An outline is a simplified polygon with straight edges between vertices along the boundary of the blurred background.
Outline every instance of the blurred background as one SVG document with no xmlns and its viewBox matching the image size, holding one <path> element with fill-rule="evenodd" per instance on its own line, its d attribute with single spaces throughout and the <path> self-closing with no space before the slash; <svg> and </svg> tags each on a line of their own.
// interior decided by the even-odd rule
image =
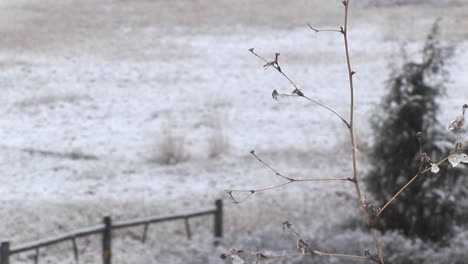
<svg viewBox="0 0 468 264">
<path fill-rule="evenodd" d="M 372 241 L 362 221 L 354 191 L 347 182 L 303 183 L 258 194 L 237 205 L 224 193 L 225 189 L 255 189 L 281 183 L 280 179 L 248 153 L 253 148 L 261 158 L 283 174 L 295 178 L 351 177 L 351 149 L 346 126 L 332 114 L 300 98 L 286 96 L 273 101 L 272 90 L 289 95 L 293 89 L 284 78 L 272 69 L 263 69 L 264 62 L 247 52 L 250 47 L 269 60 L 279 51 L 281 68 L 310 97 L 326 104 L 344 116 L 349 116 L 349 93 L 342 35 L 332 32 L 314 33 L 306 24 L 319 28 L 339 28 L 343 23 L 343 7 L 340 1 L 298 0 L 285 2 L 279 0 L 231 1 L 185 0 L 175 1 L 153 0 L 63 0 L 59 1 L 1 0 L 0 7 L 0 86 L 4 94 L 0 98 L 0 239 L 16 245 L 101 223 L 102 216 L 111 215 L 115 220 L 158 215 L 169 215 L 213 207 L 214 199 L 224 199 L 224 236 L 220 245 L 213 247 L 212 218 L 199 218 L 192 223 L 193 239 L 186 239 L 183 223 L 177 222 L 151 226 L 146 244 L 140 242 L 141 228 L 119 231 L 113 243 L 113 263 L 220 263 L 219 254 L 235 248 L 268 252 L 295 252 L 295 237 L 282 230 L 281 223 L 287 220 L 319 250 L 361 255 L 365 248 L 373 249 Z M 441 149 L 449 150 L 454 140 L 468 140 L 466 130 L 453 135 L 446 127 L 462 113 L 461 106 L 468 103 L 468 4 L 465 0 L 443 1 L 356 1 L 350 3 L 349 36 L 352 63 L 355 71 L 356 129 L 359 174 L 365 179 L 386 162 L 370 159 L 385 148 L 379 135 L 386 120 L 396 90 L 412 91 L 419 83 L 435 93 L 424 94 L 422 102 L 438 106 L 422 112 L 431 114 L 421 128 L 440 131 Z M 468 233 L 463 223 L 468 203 L 465 192 L 467 169 L 461 164 L 451 180 L 423 185 L 437 191 L 418 209 L 401 205 L 397 211 L 402 216 L 413 217 L 439 214 L 423 208 L 452 208 L 434 226 L 449 225 L 438 235 L 426 237 L 415 231 L 416 220 L 394 226 L 383 223 L 382 242 L 388 263 L 463 263 L 468 245 Z M 392 188 L 379 197 L 381 185 L 363 184 L 367 201 L 381 205 L 392 191 L 414 175 L 419 153 L 409 154 L 411 170 L 393 173 Z M 429 35 L 438 40 L 433 49 L 443 63 L 435 65 L 416 82 L 405 74 L 408 63 L 424 64 L 431 52 L 427 52 Z M 101 262 L 99 236 L 78 239 L 81 263 Z M 56 245 L 40 251 L 41 263 L 75 263 L 68 245 Z M 11 263 L 30 263 L 36 254 L 32 252 L 13 256 Z M 285 263 L 312 263 L 310 258 L 289 258 L 278 261 Z M 319 258 L 314 263 L 342 263 L 343 259 Z M 411 193 L 428 193 L 424 188 L 410 191 L 405 202 L 412 203 Z M 398 76 L 407 81 L 396 88 L 393 84 Z M 436 20 L 439 27 L 438 33 L 430 34 Z M 410 127 L 406 140 L 416 133 Z M 455 185 L 463 187 L 455 193 L 451 191 Z"/>
</svg>

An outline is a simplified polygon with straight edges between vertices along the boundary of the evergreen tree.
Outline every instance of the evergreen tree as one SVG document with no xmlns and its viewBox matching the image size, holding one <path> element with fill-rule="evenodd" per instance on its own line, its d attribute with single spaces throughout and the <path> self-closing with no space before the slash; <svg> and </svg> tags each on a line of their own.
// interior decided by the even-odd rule
<svg viewBox="0 0 468 264">
<path fill-rule="evenodd" d="M 368 189 L 375 199 L 381 203 L 388 201 L 393 195 L 421 169 L 427 168 L 430 164 L 424 157 L 425 152 L 434 163 L 448 153 L 453 146 L 453 141 L 448 140 L 449 136 L 446 126 L 441 126 L 436 117 L 438 108 L 437 97 L 444 93 L 448 73 L 444 69 L 444 61 L 452 55 L 451 49 L 441 47 L 438 38 L 438 25 L 436 21 L 426 40 L 422 55 L 422 62 L 405 62 L 399 72 L 393 74 L 388 84 L 390 93 L 385 97 L 378 115 L 372 122 L 375 136 L 374 146 L 370 154 L 371 167 L 365 180 Z M 458 178 L 459 170 L 447 166 L 441 167 L 440 172 L 436 174 L 430 173 L 419 176 L 382 214 L 376 224 L 380 230 L 399 230 L 408 236 L 417 236 L 423 239 L 435 241 L 443 241 L 451 233 L 456 212 L 456 201 L 462 194 L 462 188 L 453 188 Z"/>
</svg>

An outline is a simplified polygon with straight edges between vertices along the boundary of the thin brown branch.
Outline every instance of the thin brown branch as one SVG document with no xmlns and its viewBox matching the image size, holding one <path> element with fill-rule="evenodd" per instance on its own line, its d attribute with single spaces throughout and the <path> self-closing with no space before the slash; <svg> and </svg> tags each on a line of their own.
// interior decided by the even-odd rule
<svg viewBox="0 0 468 264">
<path fill-rule="evenodd" d="M 319 102 L 304 95 L 301 96 L 308 100 L 326 109 L 331 112 L 339 118 L 345 123 L 348 128 L 350 127 L 350 124 L 339 114 L 333 109 Z"/>
<path fill-rule="evenodd" d="M 288 181 L 283 183 L 271 186 L 258 189 L 250 189 L 252 190 L 244 189 L 228 189 L 224 191 L 231 197 L 231 198 L 234 202 L 235 203 L 241 203 L 247 200 L 256 193 L 261 192 L 267 191 L 279 188 L 285 186 L 289 184 L 301 182 L 308 182 L 329 181 L 352 181 L 352 179 L 350 178 L 319 178 L 313 179 L 315 178 L 305 179 L 297 179 L 291 178 Z M 240 200 L 235 199 L 235 198 L 232 193 L 248 193 L 250 194 L 246 197 Z"/>
<path fill-rule="evenodd" d="M 396 193 L 392 196 L 380 210 L 378 214 L 376 215 L 378 216 L 394 201 L 395 201 L 398 196 L 408 187 L 420 176 L 430 171 L 432 167 L 428 167 L 423 170 L 420 171 L 414 176 Z M 468 144 L 461 148 L 453 151 L 448 155 L 437 162 L 435 164 L 438 166 L 448 160 L 449 156 L 455 153 L 460 153 L 464 151 L 468 150 Z"/>
<path fill-rule="evenodd" d="M 304 182 L 323 181 L 352 181 L 352 179 L 350 178 L 308 178 L 304 179 L 287 177 L 279 172 L 270 165 L 263 160 L 256 154 L 254 150 L 251 150 L 250 153 L 252 155 L 261 163 L 275 173 L 275 175 L 280 177 L 288 181 L 293 182 Z"/>
<path fill-rule="evenodd" d="M 377 236 L 377 230 L 372 226 L 370 229 L 370 231 L 371 235 L 376 247 L 377 251 L 377 256 L 376 258 L 370 255 L 371 260 L 372 260 L 378 263 L 383 264 L 384 262 L 383 258 L 383 254 L 380 243 Z M 372 222 L 371 225 L 373 225 Z"/>
<path fill-rule="evenodd" d="M 355 259 L 370 260 L 379 263 L 380 261 L 375 258 L 368 250 L 364 250 L 365 255 L 356 255 L 336 253 L 324 252 L 311 248 L 310 242 L 302 237 L 292 226 L 293 226 L 288 220 L 282 223 L 283 228 L 283 232 L 287 229 L 293 233 L 297 238 L 297 250 L 301 253 L 294 253 L 272 254 L 267 255 L 262 252 L 256 251 L 248 251 L 232 249 L 230 256 L 236 255 L 239 258 L 244 254 L 255 256 L 255 258 L 248 262 L 243 263 L 258 263 L 259 260 L 271 259 L 287 257 L 296 256 L 304 256 L 331 257 L 344 258 Z M 224 259 L 228 256 L 226 254 L 222 254 L 220 258 Z"/>
<path fill-rule="evenodd" d="M 297 250 L 304 254 L 309 253 L 314 254 L 312 249 L 308 240 L 304 239 L 292 226 L 292 224 L 287 221 L 286 221 L 282 223 L 283 227 L 283 232 L 287 229 L 293 232 L 298 239 L 296 243 L 297 245 Z"/>
<path fill-rule="evenodd" d="M 243 202 L 247 200 L 256 193 L 261 192 L 267 191 L 282 187 L 292 183 L 305 182 L 331 181 L 346 181 L 355 182 L 350 178 L 307 178 L 303 179 L 299 178 L 292 178 L 284 175 L 278 172 L 277 170 L 267 163 L 256 154 L 254 150 L 251 150 L 250 153 L 263 165 L 275 173 L 276 175 L 288 181 L 275 185 L 258 189 L 238 189 L 236 190 L 232 189 L 228 189 L 224 191 L 230 196 L 234 203 L 239 203 Z M 249 195 L 242 199 L 238 200 L 234 197 L 233 193 L 249 193 Z"/>
<path fill-rule="evenodd" d="M 275 259 L 291 257 L 307 256 L 326 257 L 333 257 L 342 258 L 353 259 L 372 260 L 370 256 L 366 256 L 346 254 L 333 253 L 325 252 L 314 250 L 310 253 L 290 253 L 266 254 L 262 252 L 255 251 L 235 250 L 235 252 L 228 255 L 234 255 L 245 254 L 255 256 L 257 257 L 253 260 L 245 263 L 256 263 L 262 259 Z M 222 255 L 223 260 L 227 255 Z"/>
<path fill-rule="evenodd" d="M 342 33 L 342 30 L 334 29 L 318 29 L 313 27 L 309 24 L 307 24 L 311 30 L 312 30 L 316 33 L 321 32 L 335 32 Z"/>
<path fill-rule="evenodd" d="M 278 188 L 293 183 L 293 181 L 289 181 L 280 184 L 274 185 L 267 187 L 256 189 L 249 190 L 245 189 L 236 189 L 226 190 L 224 191 L 228 193 L 231 192 L 239 192 L 250 193 L 254 194 L 260 192 L 262 192 Z"/>
<path fill-rule="evenodd" d="M 408 186 L 418 178 L 421 174 L 426 173 L 423 171 L 420 173 L 418 173 L 407 182 L 395 195 L 393 195 L 391 199 L 383 206 L 377 215 L 378 216 L 394 201 Z"/>
<path fill-rule="evenodd" d="M 293 93 L 297 95 L 298 96 L 303 97 L 313 103 L 329 111 L 339 118 L 339 119 L 345 123 L 348 128 L 349 128 L 349 124 L 345 119 L 344 117 L 340 115 L 337 111 L 329 107 L 324 104 L 319 102 L 304 95 L 302 91 L 299 88 L 292 80 L 281 68 L 278 61 L 279 53 L 275 53 L 275 60 L 271 61 L 269 61 L 264 58 L 256 53 L 253 48 L 252 48 L 248 50 L 255 56 L 259 58 L 263 61 L 265 62 L 264 68 L 272 67 L 276 69 L 294 88 L 294 89 Z"/>
<path fill-rule="evenodd" d="M 256 155 L 254 150 L 250 151 L 250 152 L 258 161 L 271 170 L 278 176 L 283 178 L 289 181 L 292 181 L 292 179 L 283 175 L 273 168 L 268 164 L 261 159 Z"/>
<path fill-rule="evenodd" d="M 361 259 L 365 260 L 369 260 L 372 259 L 368 256 L 353 255 L 347 254 L 332 253 L 317 251 L 319 250 L 314 250 L 313 253 L 318 256 L 338 257 L 344 258 Z"/>
<path fill-rule="evenodd" d="M 356 72 L 352 70 L 348 41 L 348 24 L 349 4 L 350 0 L 343 0 L 342 2 L 345 8 L 344 23 L 344 28 L 342 28 L 341 33 L 343 34 L 345 51 L 346 61 L 348 72 L 348 77 L 350 93 L 350 106 L 349 129 L 352 148 L 353 179 L 360 209 L 366 222 L 368 226 L 378 254 L 379 259 L 381 264 L 384 264 L 382 249 L 378 240 L 377 235 L 366 209 L 365 208 L 363 196 L 360 187 L 357 171 L 356 148 L 354 129 L 354 89 L 353 76 Z"/>
<path fill-rule="evenodd" d="M 307 179 L 291 179 L 295 182 L 308 182 L 325 181 L 348 181 L 352 182 L 354 181 L 350 178 L 319 178 L 313 179 L 315 178 L 311 178 Z"/>
<path fill-rule="evenodd" d="M 242 199 L 238 200 L 234 197 L 232 193 L 234 191 L 230 190 L 225 190 L 225 191 L 230 197 L 233 201 L 233 203 L 238 204 L 243 202 L 247 200 L 253 195 L 254 195 L 255 191 L 250 191 L 250 194 Z"/>
</svg>

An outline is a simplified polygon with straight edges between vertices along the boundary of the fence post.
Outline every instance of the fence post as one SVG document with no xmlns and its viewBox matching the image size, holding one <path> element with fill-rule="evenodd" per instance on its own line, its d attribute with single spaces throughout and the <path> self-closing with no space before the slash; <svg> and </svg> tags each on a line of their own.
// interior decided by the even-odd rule
<svg viewBox="0 0 468 264">
<path fill-rule="evenodd" d="M 191 239 L 192 236 L 189 222 L 189 218 L 187 217 L 185 218 L 184 219 L 185 227 L 188 240 L 192 240 Z"/>
<path fill-rule="evenodd" d="M 216 209 L 214 216 L 214 231 L 215 241 L 215 245 L 219 245 L 221 239 L 223 234 L 223 204 L 221 199 L 219 199 L 215 201 Z"/>
<path fill-rule="evenodd" d="M 8 242 L 3 242 L 1 243 L 0 256 L 0 264 L 9 264 L 9 259 L 10 243 Z"/>
<path fill-rule="evenodd" d="M 78 247 L 76 241 L 76 237 L 73 237 L 72 240 L 73 249 L 74 255 L 74 259 L 76 264 L 79 264 L 79 260 Z"/>
<path fill-rule="evenodd" d="M 103 264 L 111 264 L 111 258 L 112 254 L 111 250 L 112 230 L 112 221 L 110 216 L 107 216 L 103 218 L 104 227 L 102 241 L 102 246 Z"/>
<path fill-rule="evenodd" d="M 35 249 L 34 263 L 37 264 L 39 263 L 39 249 L 37 246 Z"/>
<path fill-rule="evenodd" d="M 147 234 L 149 226 L 149 223 L 145 223 L 142 237 L 142 243 L 145 243 L 146 242 Z"/>
</svg>

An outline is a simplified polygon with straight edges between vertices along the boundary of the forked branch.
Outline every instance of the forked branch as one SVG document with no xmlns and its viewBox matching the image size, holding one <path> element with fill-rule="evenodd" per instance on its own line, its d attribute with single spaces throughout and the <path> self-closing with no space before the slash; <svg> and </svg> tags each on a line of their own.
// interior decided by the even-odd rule
<svg viewBox="0 0 468 264">
<path fill-rule="evenodd" d="M 350 57 L 349 47 L 348 42 L 348 24 L 349 4 L 350 0 L 343 0 L 342 3 L 345 7 L 344 22 L 344 26 L 341 30 L 344 40 L 345 53 L 346 61 L 348 72 L 348 76 L 350 95 L 350 103 L 349 132 L 351 141 L 352 149 L 353 178 L 358 201 L 360 209 L 367 224 L 371 234 L 372 239 L 374 242 L 378 255 L 379 263 L 384 264 L 383 253 L 381 248 L 380 243 L 377 237 L 377 233 L 370 218 L 365 206 L 363 196 L 360 187 L 357 171 L 357 166 L 356 153 L 357 149 L 355 141 L 354 126 L 354 90 L 353 77 L 356 72 L 352 68 Z"/>
<path fill-rule="evenodd" d="M 343 28 L 337 29 L 317 29 L 313 27 L 309 24 L 307 24 L 311 30 L 312 30 L 316 33 L 321 32 L 334 32 L 343 33 Z"/>
<path fill-rule="evenodd" d="M 384 210 L 394 201 L 395 201 L 400 194 L 408 187 L 420 176 L 432 170 L 433 166 L 439 166 L 448 160 L 451 155 L 461 153 L 467 150 L 468 150 L 468 144 L 465 145 L 458 149 L 457 148 L 448 155 L 437 162 L 433 163 L 431 167 L 428 167 L 420 171 L 414 176 L 396 193 L 391 197 L 379 211 L 377 215 L 377 216 L 381 215 Z M 457 147 L 458 143 L 456 143 Z"/>
<path fill-rule="evenodd" d="M 372 255 L 368 249 L 364 250 L 364 255 L 359 255 L 345 254 L 325 252 L 314 249 L 313 248 L 310 241 L 302 237 L 292 226 L 293 225 L 286 220 L 283 224 L 283 233 L 287 230 L 291 231 L 296 238 L 296 243 L 297 249 L 299 253 L 266 254 L 262 252 L 258 251 L 249 251 L 234 249 L 231 250 L 230 254 L 221 254 L 220 258 L 225 260 L 228 256 L 242 263 L 257 263 L 262 260 L 283 258 L 297 256 L 327 257 L 332 257 L 350 259 L 354 259 L 369 260 L 378 263 L 380 262 L 376 257 Z"/>
<path fill-rule="evenodd" d="M 293 183 L 306 182 L 330 181 L 348 181 L 353 182 L 353 178 L 304 178 L 306 179 L 298 178 L 294 178 L 286 176 L 279 172 L 270 165 L 264 161 L 256 154 L 254 150 L 250 151 L 250 153 L 253 156 L 263 165 L 269 169 L 274 172 L 275 176 L 277 176 L 287 181 L 273 186 L 256 189 L 230 189 L 224 190 L 236 204 L 243 202 L 247 200 L 256 193 L 261 192 L 267 191 L 279 188 Z M 235 199 L 235 193 L 247 193 L 247 195 L 241 199 Z"/>
<path fill-rule="evenodd" d="M 374 261 L 374 262 L 378 263 L 380 262 L 370 255 L 358 255 L 344 254 L 324 252 L 316 250 L 313 250 L 312 253 L 276 253 L 268 254 L 258 251 L 248 251 L 244 250 L 232 249 L 230 254 L 221 254 L 220 257 L 223 260 L 229 257 L 234 258 L 240 258 L 243 262 L 240 263 L 249 264 L 255 264 L 262 260 L 268 260 L 285 258 L 292 257 L 308 256 L 323 257 L 334 257 L 348 259 L 357 259 Z M 239 255 L 248 255 L 252 256 L 249 260 L 245 260 L 239 257 Z"/>
<path fill-rule="evenodd" d="M 340 115 L 337 111 L 318 101 L 306 96 L 292 80 L 281 68 L 279 64 L 279 57 L 280 53 L 275 53 L 275 59 L 271 61 L 269 61 L 264 58 L 256 53 L 253 48 L 249 49 L 249 51 L 255 56 L 259 58 L 266 63 L 262 66 L 266 69 L 270 67 L 272 67 L 278 71 L 294 88 L 292 95 L 296 95 L 297 96 L 302 97 L 315 104 L 329 111 L 339 118 L 341 121 L 345 123 L 348 128 L 349 128 L 349 123 L 345 120 L 343 116 Z"/>
<path fill-rule="evenodd" d="M 281 69 L 279 62 L 279 53 L 275 53 L 275 60 L 269 61 L 256 53 L 253 48 L 249 50 L 252 54 L 259 58 L 266 64 L 262 66 L 266 69 L 271 67 L 277 70 L 294 88 L 292 95 L 302 97 L 323 108 L 329 111 L 342 120 L 348 128 L 352 147 L 352 159 L 353 169 L 352 178 L 297 179 L 283 175 L 261 159 L 252 151 L 251 153 L 256 159 L 275 173 L 275 175 L 286 181 L 280 184 L 255 190 L 226 190 L 235 203 L 238 203 L 246 200 L 258 192 L 270 190 L 285 186 L 289 184 L 297 182 L 316 181 L 349 181 L 354 183 L 360 209 L 367 224 L 378 254 L 375 257 L 366 250 L 364 256 L 328 253 L 312 250 L 307 241 L 300 237 L 298 233 L 294 232 L 298 237 L 298 247 L 303 255 L 322 256 L 329 256 L 350 258 L 363 259 L 373 261 L 377 263 L 384 264 L 383 255 L 381 247 L 377 236 L 377 232 L 374 228 L 373 221 L 375 216 L 374 212 L 371 219 L 365 205 L 359 182 L 357 170 L 356 152 L 356 148 L 354 128 L 354 92 L 353 77 L 356 72 L 352 70 L 350 55 L 348 44 L 348 28 L 349 0 L 341 0 L 344 7 L 344 25 L 339 30 L 331 29 L 317 29 L 309 25 L 310 29 L 316 32 L 327 31 L 338 32 L 342 34 L 344 39 L 344 44 L 350 94 L 350 113 L 348 121 L 333 109 L 305 95 L 286 73 Z M 265 258 L 271 258 L 287 256 L 292 256 L 292 254 L 266 255 L 260 252 L 246 252 L 254 254 L 258 258 L 254 261 Z M 233 195 L 234 192 L 244 192 L 249 194 L 243 200 L 236 200 Z M 272 95 L 275 99 L 280 95 L 275 89 Z M 241 251 L 236 251 L 230 255 L 236 256 Z"/>
</svg>

